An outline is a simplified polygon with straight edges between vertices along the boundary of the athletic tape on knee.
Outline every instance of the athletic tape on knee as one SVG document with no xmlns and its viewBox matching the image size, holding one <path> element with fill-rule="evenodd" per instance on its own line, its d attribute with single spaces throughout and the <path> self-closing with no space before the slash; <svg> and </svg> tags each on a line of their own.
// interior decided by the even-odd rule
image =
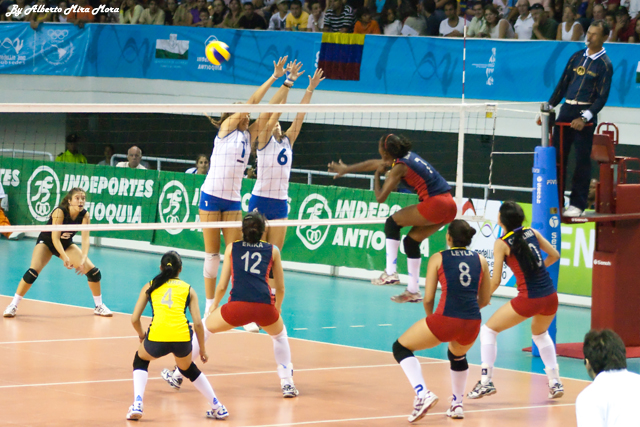
<svg viewBox="0 0 640 427">
<path fill-rule="evenodd" d="M 552 339 L 548 333 L 548 331 L 546 331 L 542 334 L 538 335 L 532 335 L 533 340 L 536 345 L 539 349 L 545 348 L 551 346 L 555 345 L 554 344 Z"/>
<path fill-rule="evenodd" d="M 467 359 L 466 354 L 461 356 L 457 356 L 453 354 L 449 349 L 448 352 L 448 358 L 450 362 L 450 370 L 458 372 L 465 371 L 469 368 Z"/>
<path fill-rule="evenodd" d="M 183 370 L 179 368 L 179 370 L 183 376 L 187 378 L 192 382 L 193 382 L 198 378 L 201 373 L 201 372 L 193 361 L 187 370 Z"/>
<path fill-rule="evenodd" d="M 421 258 L 420 249 L 420 242 L 415 241 L 414 239 L 409 236 L 406 236 L 403 242 L 404 247 L 407 258 Z"/>
<path fill-rule="evenodd" d="M 203 269 L 203 276 L 209 279 L 213 279 L 217 278 L 220 261 L 220 253 L 205 253 L 205 257 Z"/>
<path fill-rule="evenodd" d="M 395 358 L 398 363 L 399 363 L 403 360 L 410 357 L 414 357 L 414 356 L 413 352 L 408 349 L 401 344 L 400 344 L 398 340 L 396 340 L 393 344 L 392 349 L 394 358 Z"/>
<path fill-rule="evenodd" d="M 139 356 L 138 352 L 136 352 L 133 363 L 133 370 L 139 370 L 148 371 L 148 367 L 150 362 L 142 359 Z"/>
<path fill-rule="evenodd" d="M 89 282 L 100 282 L 101 278 L 101 274 L 100 270 L 96 267 L 92 268 L 87 274 L 86 272 L 86 278 L 87 276 Z"/>
<path fill-rule="evenodd" d="M 484 324 L 481 328 L 480 332 L 481 344 L 484 345 L 488 345 L 497 344 L 497 335 L 498 333 L 485 325 Z"/>
<path fill-rule="evenodd" d="M 23 277 L 23 279 L 26 283 L 30 285 L 34 283 L 38 277 L 38 273 L 35 269 L 29 268 L 25 273 Z"/>
<path fill-rule="evenodd" d="M 392 216 L 391 216 L 386 219 L 384 230 L 386 238 L 397 240 L 400 240 L 400 232 L 401 228 L 395 221 Z"/>
</svg>

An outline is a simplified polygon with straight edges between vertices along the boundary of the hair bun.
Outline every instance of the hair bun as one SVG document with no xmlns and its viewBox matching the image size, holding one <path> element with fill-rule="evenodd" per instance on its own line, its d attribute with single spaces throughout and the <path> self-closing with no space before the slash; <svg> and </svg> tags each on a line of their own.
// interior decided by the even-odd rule
<svg viewBox="0 0 640 427">
<path fill-rule="evenodd" d="M 469 238 L 473 238 L 475 235 L 477 231 L 473 228 L 471 226 L 468 230 L 468 236 Z"/>
</svg>

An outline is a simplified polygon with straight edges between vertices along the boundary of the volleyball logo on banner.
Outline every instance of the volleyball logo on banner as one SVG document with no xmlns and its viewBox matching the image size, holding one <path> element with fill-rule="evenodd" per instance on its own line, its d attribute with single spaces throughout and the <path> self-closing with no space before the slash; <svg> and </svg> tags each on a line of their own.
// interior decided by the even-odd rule
<svg viewBox="0 0 640 427">
<path fill-rule="evenodd" d="M 172 180 L 164 186 L 159 199 L 158 206 L 161 223 L 173 224 L 188 221 L 190 212 L 189 203 L 189 197 L 186 189 L 180 181 Z M 178 235 L 183 229 L 166 229 L 165 231 L 172 235 Z"/>
<path fill-rule="evenodd" d="M 67 63 L 74 53 L 74 46 L 71 42 L 67 41 L 67 37 L 69 34 L 69 30 L 55 29 L 51 29 L 46 31 L 47 38 L 42 46 L 42 54 L 44 59 L 51 65 L 61 65 Z"/>
<path fill-rule="evenodd" d="M 198 56 L 197 59 L 198 65 L 198 69 L 202 69 L 209 70 L 218 71 L 222 70 L 222 65 L 216 65 L 210 62 L 210 61 L 207 57 L 206 53 L 206 49 L 209 44 L 216 41 L 220 41 L 216 37 L 212 35 L 207 38 L 204 43 L 204 48 L 202 51 L 202 56 Z"/>
<path fill-rule="evenodd" d="M 325 219 L 332 219 L 332 213 L 327 199 L 319 194 L 315 193 L 306 197 L 301 204 L 299 211 L 298 219 L 308 219 L 312 220 Z M 306 248 L 310 250 L 315 250 L 323 244 L 327 236 L 330 226 L 308 225 L 310 226 L 300 226 L 296 227 L 296 233 Z"/>
<path fill-rule="evenodd" d="M 34 170 L 27 183 L 27 201 L 30 212 L 34 219 L 42 222 L 47 221 L 50 214 L 58 205 L 60 201 L 60 182 L 57 175 L 54 170 L 47 166 L 40 166 Z M 55 192 L 55 204 L 52 197 Z"/>
</svg>

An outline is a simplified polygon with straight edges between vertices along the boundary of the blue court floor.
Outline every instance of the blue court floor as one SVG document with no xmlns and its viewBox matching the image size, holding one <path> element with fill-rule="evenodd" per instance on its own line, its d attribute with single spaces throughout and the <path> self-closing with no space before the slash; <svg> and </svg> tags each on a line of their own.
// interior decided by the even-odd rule
<svg viewBox="0 0 640 427">
<path fill-rule="evenodd" d="M 365 281 L 353 280 L 285 271 L 286 294 L 283 306 L 283 317 L 290 336 L 315 341 L 389 351 L 393 342 L 412 324 L 425 316 L 422 304 L 397 304 L 390 301 L 390 297 L 402 291 L 403 287 L 376 287 Z M 142 286 L 158 273 L 161 256 L 117 249 L 92 247 L 88 257 L 101 269 L 103 298 L 106 305 L 113 311 L 131 313 Z M 88 307 L 93 307 L 93 301 L 84 276 L 77 276 L 75 272 L 64 268 L 61 261 L 54 257 L 25 298 Z M 499 335 L 497 367 L 527 372 L 544 373 L 542 360 L 520 350 L 531 345 L 530 320 Z M 35 239 L 26 239 L 18 242 L 1 239 L 0 244 L 0 294 L 12 297 L 20 279 L 28 268 Z M 590 309 L 561 306 L 558 315 L 558 342 L 581 342 L 590 325 Z M 192 285 L 199 295 L 200 305 L 204 309 L 204 287 L 202 277 L 202 260 L 184 258 L 181 279 Z M 559 358 L 561 376 L 588 380 L 582 360 Z M 493 312 L 509 300 L 495 297 L 482 313 L 484 319 L 488 319 Z M 417 353 L 423 356 L 446 359 L 446 345 Z M 478 340 L 469 353 L 469 363 L 480 364 L 480 345 Z M 640 359 L 629 359 L 629 369 L 640 373 Z"/>
</svg>

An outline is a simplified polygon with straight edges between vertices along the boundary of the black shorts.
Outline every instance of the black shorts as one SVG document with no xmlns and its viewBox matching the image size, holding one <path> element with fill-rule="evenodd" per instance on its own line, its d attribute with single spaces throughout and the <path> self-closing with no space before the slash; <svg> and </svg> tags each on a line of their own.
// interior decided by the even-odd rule
<svg viewBox="0 0 640 427">
<path fill-rule="evenodd" d="M 56 256 L 56 257 L 60 257 L 60 255 L 53 244 L 53 242 L 49 239 L 39 237 L 37 241 L 36 245 L 41 243 L 45 244 L 52 254 Z M 72 240 L 62 240 L 61 238 L 61 243 L 65 251 L 72 245 L 74 244 Z"/>
<path fill-rule="evenodd" d="M 192 345 L 191 341 L 183 342 L 164 342 L 150 341 L 146 336 L 143 343 L 144 347 L 148 354 L 155 358 L 159 358 L 171 354 L 180 358 L 188 356 L 192 351 Z"/>
</svg>

